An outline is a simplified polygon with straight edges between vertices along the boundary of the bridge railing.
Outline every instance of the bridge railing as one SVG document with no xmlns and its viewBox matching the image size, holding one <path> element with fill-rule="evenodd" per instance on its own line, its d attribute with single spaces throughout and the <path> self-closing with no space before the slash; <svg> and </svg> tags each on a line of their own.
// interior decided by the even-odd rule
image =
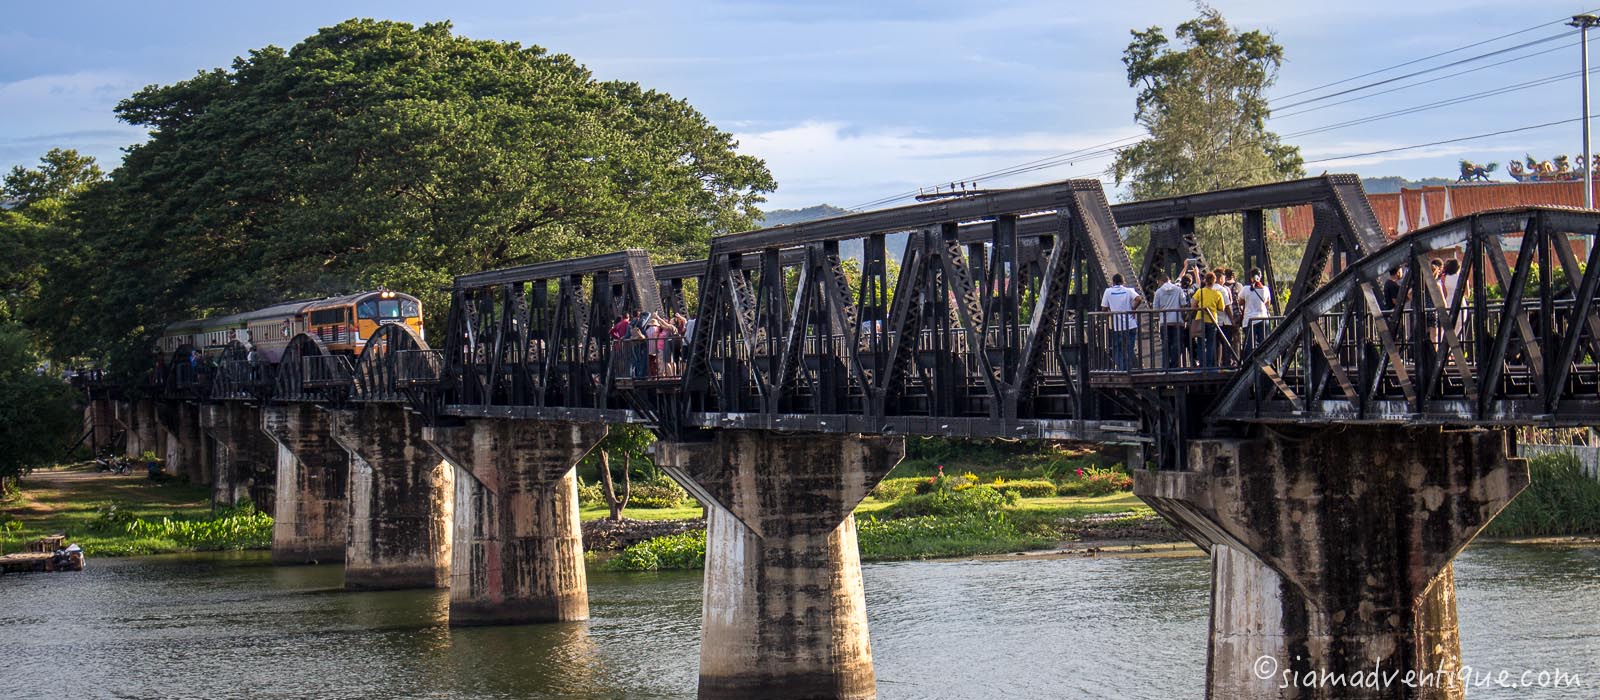
<svg viewBox="0 0 1600 700">
<path fill-rule="evenodd" d="M 443 350 L 425 349 L 423 350 L 404 350 L 397 353 L 398 365 L 397 382 L 406 387 L 431 387 L 440 385 L 444 379 L 446 360 Z"/>
<path fill-rule="evenodd" d="M 270 363 L 259 360 L 225 360 L 217 365 L 213 374 L 211 398 L 260 398 L 273 384 L 275 367 Z"/>
<path fill-rule="evenodd" d="M 1148 381 L 1181 379 L 1202 380 L 1221 380 L 1247 356 L 1281 321 L 1281 317 L 1272 316 L 1230 326 L 1209 323 L 1196 308 L 1160 309 L 1145 308 L 1126 312 L 1090 312 L 1088 321 L 1090 372 L 1099 379 L 1138 378 Z"/>
<path fill-rule="evenodd" d="M 351 358 L 345 355 L 320 355 L 303 357 L 303 384 L 308 388 L 327 389 L 350 388 L 354 382 L 354 370 Z"/>
</svg>

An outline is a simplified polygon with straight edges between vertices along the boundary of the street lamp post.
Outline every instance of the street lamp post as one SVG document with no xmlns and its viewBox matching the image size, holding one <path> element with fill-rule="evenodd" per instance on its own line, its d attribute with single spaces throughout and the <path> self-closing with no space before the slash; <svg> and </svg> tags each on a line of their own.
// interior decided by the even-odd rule
<svg viewBox="0 0 1600 700">
<path fill-rule="evenodd" d="M 1593 153 L 1590 142 L 1589 66 L 1587 44 L 1587 29 L 1600 23 L 1600 18 L 1593 14 L 1574 15 L 1569 25 L 1580 29 L 1580 38 L 1582 101 L 1582 132 L 1584 165 L 1584 208 L 1594 209 L 1593 192 L 1593 172 L 1596 166 L 1593 162 Z"/>
</svg>

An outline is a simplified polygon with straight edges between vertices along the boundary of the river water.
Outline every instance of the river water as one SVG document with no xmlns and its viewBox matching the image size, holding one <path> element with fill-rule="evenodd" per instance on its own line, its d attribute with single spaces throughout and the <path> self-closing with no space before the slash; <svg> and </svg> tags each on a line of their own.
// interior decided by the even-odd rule
<svg viewBox="0 0 1600 700">
<path fill-rule="evenodd" d="M 343 593 L 339 566 L 273 568 L 262 553 L 91 560 L 84 573 L 0 577 L 0 697 L 237 698 L 693 698 L 696 679 L 701 582 L 699 572 L 648 574 L 590 573 L 592 620 L 586 623 L 457 629 L 446 626 L 446 592 Z M 864 565 L 873 650 L 882 699 L 1125 698 L 1170 700 L 1203 696 L 1209 566 L 1201 557 L 909 562 Z M 1469 698 L 1600 698 L 1600 549 L 1478 544 L 1457 559 L 1458 599 L 1465 662 L 1483 670 L 1558 670 L 1580 674 L 1584 688 L 1473 688 Z"/>
</svg>

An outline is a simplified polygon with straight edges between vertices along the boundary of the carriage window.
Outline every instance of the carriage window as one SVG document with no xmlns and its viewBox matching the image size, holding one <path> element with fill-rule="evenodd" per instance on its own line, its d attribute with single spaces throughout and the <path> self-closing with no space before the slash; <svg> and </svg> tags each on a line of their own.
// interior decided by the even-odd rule
<svg viewBox="0 0 1600 700">
<path fill-rule="evenodd" d="M 378 309 L 378 301 L 370 299 L 359 303 L 357 307 L 357 316 L 362 319 L 371 319 L 377 317 Z"/>
<path fill-rule="evenodd" d="M 418 302 L 410 300 L 401 300 L 401 315 L 408 318 L 419 316 L 419 306 Z"/>
<path fill-rule="evenodd" d="M 391 299 L 380 300 L 379 305 L 382 318 L 400 318 L 400 305 L 399 300 Z"/>
<path fill-rule="evenodd" d="M 346 309 L 341 308 L 314 311 L 311 313 L 310 322 L 314 325 L 325 325 L 343 323 L 347 318 Z"/>
</svg>

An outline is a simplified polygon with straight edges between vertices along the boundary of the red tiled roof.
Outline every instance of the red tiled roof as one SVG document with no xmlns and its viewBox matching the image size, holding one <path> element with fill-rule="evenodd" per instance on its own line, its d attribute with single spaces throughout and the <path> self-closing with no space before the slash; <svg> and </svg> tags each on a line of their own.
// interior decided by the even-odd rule
<svg viewBox="0 0 1600 700">
<path fill-rule="evenodd" d="M 1582 207 L 1582 181 L 1559 182 L 1520 182 L 1429 186 L 1418 189 L 1403 189 L 1400 193 L 1367 194 L 1370 205 L 1381 227 L 1389 238 L 1450 219 L 1488 210 L 1522 206 L 1548 205 Z M 1308 206 L 1283 210 L 1281 233 L 1291 241 L 1304 241 L 1310 237 L 1312 223 Z M 1600 203 L 1600 180 L 1595 185 L 1595 200 Z M 1308 210 L 1301 214 L 1290 214 L 1299 209 Z"/>
</svg>

